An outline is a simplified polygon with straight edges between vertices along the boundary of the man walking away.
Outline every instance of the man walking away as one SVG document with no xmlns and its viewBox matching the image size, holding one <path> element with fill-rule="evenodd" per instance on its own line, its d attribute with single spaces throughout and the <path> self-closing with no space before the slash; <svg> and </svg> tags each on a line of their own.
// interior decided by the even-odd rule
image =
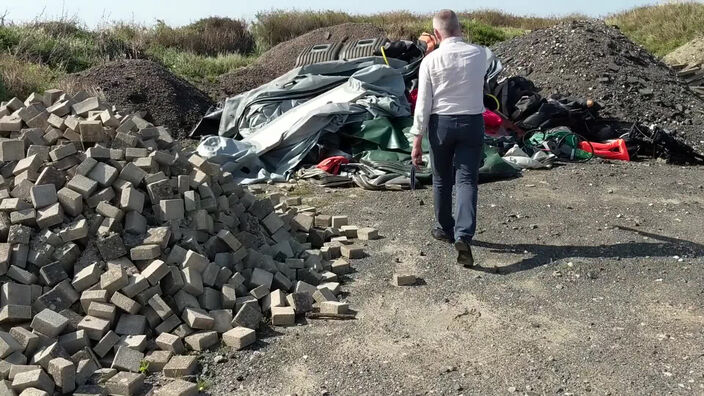
<svg viewBox="0 0 704 396">
<path fill-rule="evenodd" d="M 452 10 L 442 10 L 433 17 L 434 34 L 440 47 L 425 58 L 420 66 L 418 95 L 412 132 L 416 135 L 413 146 L 412 155 L 414 166 L 422 165 L 422 136 L 427 133 L 431 148 L 431 163 L 433 171 L 433 188 L 436 225 L 431 234 L 435 239 L 453 243 L 458 253 L 458 263 L 470 268 L 475 264 L 470 245 L 475 232 L 478 185 L 478 170 L 482 157 L 484 133 L 483 112 L 483 94 L 484 80 L 487 68 L 487 49 L 481 46 L 465 43 L 461 37 L 462 33 L 457 15 Z M 456 189 L 456 209 L 454 219 L 452 212 L 452 194 L 453 184 Z"/>
</svg>

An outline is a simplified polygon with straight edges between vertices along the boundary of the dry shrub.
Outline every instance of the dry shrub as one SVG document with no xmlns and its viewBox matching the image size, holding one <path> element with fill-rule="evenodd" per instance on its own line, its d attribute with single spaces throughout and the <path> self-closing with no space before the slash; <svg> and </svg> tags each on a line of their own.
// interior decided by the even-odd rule
<svg viewBox="0 0 704 396">
<path fill-rule="evenodd" d="M 54 21 L 37 21 L 30 24 L 29 26 L 34 28 L 42 30 L 45 34 L 55 38 L 62 38 L 67 36 L 78 37 L 90 37 L 91 33 L 80 26 L 78 21 L 74 19 L 62 19 Z"/>
<path fill-rule="evenodd" d="M 209 17 L 180 28 L 172 28 L 160 22 L 155 29 L 152 39 L 154 44 L 166 48 L 174 48 L 200 55 L 211 56 L 228 53 L 250 54 L 254 48 L 254 38 L 248 30 L 247 23 L 242 20 L 218 17 Z"/>
<path fill-rule="evenodd" d="M 46 89 L 50 88 L 56 77 L 56 73 L 45 66 L 22 60 L 7 54 L 0 54 L 0 100 L 6 100 L 15 96 L 19 98 L 25 98 L 34 92 L 42 92 Z"/>
<path fill-rule="evenodd" d="M 272 47 L 277 44 L 290 40 L 298 36 L 319 28 L 337 25 L 348 22 L 355 22 L 354 18 L 347 13 L 332 11 L 290 11 L 276 10 L 268 12 L 261 12 L 256 15 L 256 19 L 252 27 L 252 31 L 255 37 L 258 51 L 264 51 Z"/>
<path fill-rule="evenodd" d="M 92 96 L 98 97 L 100 101 L 107 101 L 103 90 L 99 87 L 83 81 L 81 79 L 71 75 L 69 75 L 54 82 L 53 86 L 55 89 L 59 89 L 69 94 L 73 95 L 81 91 L 85 91 Z"/>
<path fill-rule="evenodd" d="M 500 11 L 496 10 L 478 10 L 480 11 L 464 12 L 459 14 L 460 18 L 474 20 L 495 27 L 508 27 L 526 30 L 533 30 L 550 27 L 564 20 L 575 19 L 582 19 L 586 17 L 578 15 L 570 15 L 562 17 L 530 17 L 518 16 Z"/>
<path fill-rule="evenodd" d="M 141 25 L 120 22 L 116 22 L 103 27 L 95 32 L 95 44 L 100 54 L 103 54 L 104 60 L 127 59 L 135 59 L 144 58 L 151 39 L 152 30 Z"/>
<path fill-rule="evenodd" d="M 356 18 L 360 21 L 368 22 L 380 27 L 386 31 L 389 38 L 393 40 L 413 40 L 418 38 L 421 33 L 426 32 L 432 32 L 432 24 L 431 17 L 426 15 L 420 15 L 404 11 L 395 11 L 376 14 L 368 16 L 359 16 Z"/>
</svg>

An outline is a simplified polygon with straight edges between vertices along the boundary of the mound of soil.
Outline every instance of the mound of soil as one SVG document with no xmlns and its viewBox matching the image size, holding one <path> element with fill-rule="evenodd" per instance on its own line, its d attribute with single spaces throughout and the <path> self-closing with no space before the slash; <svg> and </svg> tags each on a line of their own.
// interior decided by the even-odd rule
<svg viewBox="0 0 704 396">
<path fill-rule="evenodd" d="M 283 43 L 277 45 L 261 55 L 253 65 L 235 71 L 222 76 L 218 80 L 218 85 L 213 92 L 213 96 L 221 99 L 227 96 L 235 95 L 255 88 L 282 75 L 295 67 L 296 60 L 300 52 L 310 45 L 320 44 L 345 40 L 354 40 L 387 36 L 384 30 L 371 24 L 346 23 L 338 25 L 315 30 Z"/>
<path fill-rule="evenodd" d="M 343 40 L 357 40 L 367 38 L 386 37 L 384 30 L 371 24 L 347 23 L 315 30 L 283 43 L 277 45 L 262 55 L 256 63 L 280 76 L 294 67 L 299 53 L 309 46 L 319 44 L 342 41 Z"/>
<path fill-rule="evenodd" d="M 210 86 L 209 91 L 210 96 L 218 100 L 223 100 L 228 97 L 233 96 L 251 90 L 269 82 L 278 77 L 275 73 L 257 64 L 254 64 L 249 66 L 237 69 L 235 71 L 219 76 L 216 82 Z"/>
<path fill-rule="evenodd" d="M 675 72 L 644 49 L 630 41 L 616 28 L 599 21 L 574 21 L 562 23 L 546 29 L 541 29 L 498 44 L 492 48 L 505 65 L 504 75 L 521 75 L 531 80 L 542 89 L 542 95 L 558 94 L 597 100 L 605 109 L 601 112 L 605 116 L 646 124 L 656 123 L 681 134 L 692 144 L 697 146 L 704 142 L 704 101 L 689 90 L 685 84 L 678 79 Z"/>
<path fill-rule="evenodd" d="M 704 63 L 704 36 L 696 38 L 676 49 L 664 57 L 663 60 L 670 65 L 685 64 L 699 64 Z"/>
<path fill-rule="evenodd" d="M 207 95 L 186 81 L 176 76 L 159 64 L 146 60 L 120 60 L 91 68 L 82 72 L 71 75 L 69 78 L 75 79 L 81 87 L 99 87 L 105 95 L 107 101 L 112 103 L 131 112 L 141 111 L 146 112 L 145 119 L 157 125 L 166 125 L 174 136 L 183 137 L 195 126 L 213 103 Z"/>
</svg>

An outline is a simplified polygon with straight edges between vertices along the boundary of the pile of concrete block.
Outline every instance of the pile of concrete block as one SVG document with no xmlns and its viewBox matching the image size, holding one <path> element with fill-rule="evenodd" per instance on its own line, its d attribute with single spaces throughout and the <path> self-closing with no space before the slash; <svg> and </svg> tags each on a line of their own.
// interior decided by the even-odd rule
<svg viewBox="0 0 704 396">
<path fill-rule="evenodd" d="M 137 114 L 122 114 L 84 91 L 72 96 L 55 89 L 21 100 L 15 98 L 0 105 L 0 360 L 0 394 L 34 394 L 132 395 L 142 390 L 146 372 L 161 371 L 175 381 L 158 390 L 156 394 L 183 395 L 196 393 L 194 383 L 181 380 L 192 378 L 197 366 L 197 352 L 222 344 L 239 349 L 256 342 L 256 330 L 267 321 L 274 326 L 295 325 L 296 317 L 314 311 L 332 315 L 348 313 L 348 304 L 339 301 L 341 275 L 351 272 L 350 261 L 365 255 L 358 241 L 378 238 L 376 230 L 349 225 L 347 217 L 319 215 L 313 207 L 305 207 L 299 199 L 278 194 L 258 195 L 234 182 L 231 174 L 221 171 L 218 165 L 182 149 L 165 128 L 152 125 Z"/>
</svg>

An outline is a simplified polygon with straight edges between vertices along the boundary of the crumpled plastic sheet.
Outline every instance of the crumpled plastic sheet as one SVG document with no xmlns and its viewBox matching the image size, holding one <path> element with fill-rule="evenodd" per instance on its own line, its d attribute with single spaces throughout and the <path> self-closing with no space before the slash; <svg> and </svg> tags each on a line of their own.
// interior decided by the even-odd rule
<svg viewBox="0 0 704 396">
<path fill-rule="evenodd" d="M 516 165 L 522 169 L 547 169 L 551 168 L 555 157 L 553 154 L 548 154 L 542 151 L 538 151 L 531 157 L 521 149 L 517 144 L 510 148 L 502 158 L 506 161 Z"/>
<path fill-rule="evenodd" d="M 281 115 L 298 103 L 290 101 L 295 99 L 304 101 L 314 96 L 316 91 L 320 94 L 342 84 L 352 84 L 350 77 L 373 66 L 381 66 L 385 61 L 380 57 L 368 57 L 351 60 L 318 63 L 296 68 L 270 82 L 252 90 L 226 99 L 220 113 L 220 121 L 217 133 L 221 136 L 230 137 L 245 136 Z M 396 70 L 402 70 L 407 63 L 397 59 L 389 58 L 390 66 Z M 383 80 L 379 84 L 387 84 Z"/>
<path fill-rule="evenodd" d="M 198 154 L 220 164 L 223 169 L 232 173 L 236 181 L 245 184 L 267 181 L 286 181 L 290 176 L 291 170 L 295 168 L 315 145 L 323 134 L 336 132 L 347 123 L 358 122 L 377 116 L 405 117 L 410 115 L 410 105 L 405 96 L 405 84 L 401 73 L 396 69 L 382 65 L 372 65 L 353 74 L 346 83 L 320 95 L 284 113 L 255 131 L 240 141 L 224 137 L 205 137 L 198 148 Z"/>
</svg>

